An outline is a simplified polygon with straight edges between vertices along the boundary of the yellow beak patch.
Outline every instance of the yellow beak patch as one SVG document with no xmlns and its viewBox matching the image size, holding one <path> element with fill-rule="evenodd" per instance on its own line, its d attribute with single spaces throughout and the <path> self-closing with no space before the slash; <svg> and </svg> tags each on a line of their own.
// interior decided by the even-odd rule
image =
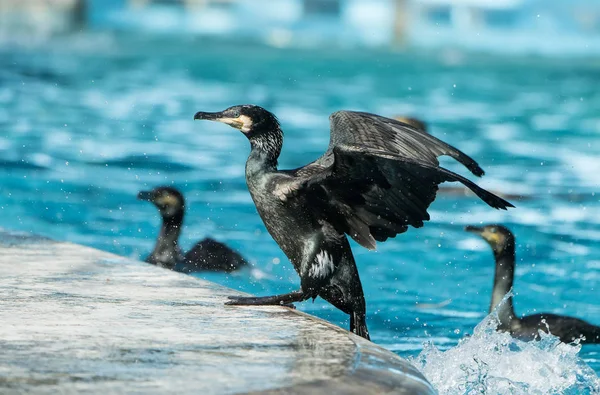
<svg viewBox="0 0 600 395">
<path fill-rule="evenodd" d="M 500 235 L 498 233 L 494 233 L 487 231 L 485 231 L 482 233 L 482 237 L 492 243 L 497 244 L 501 241 Z"/>
</svg>

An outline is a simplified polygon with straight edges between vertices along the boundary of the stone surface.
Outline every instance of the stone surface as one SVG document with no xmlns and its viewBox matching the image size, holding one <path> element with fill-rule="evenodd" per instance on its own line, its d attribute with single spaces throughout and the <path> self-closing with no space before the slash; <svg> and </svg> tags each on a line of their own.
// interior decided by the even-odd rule
<svg viewBox="0 0 600 395">
<path fill-rule="evenodd" d="M 147 394 L 156 393 L 246 393 L 297 394 L 434 393 L 430 385 L 416 369 L 395 355 L 338 327 L 303 313 L 283 307 L 245 307 L 223 306 L 227 296 L 237 292 L 208 282 L 82 246 L 45 239 L 2 232 L 0 238 L 0 393 L 133 393 Z"/>
</svg>

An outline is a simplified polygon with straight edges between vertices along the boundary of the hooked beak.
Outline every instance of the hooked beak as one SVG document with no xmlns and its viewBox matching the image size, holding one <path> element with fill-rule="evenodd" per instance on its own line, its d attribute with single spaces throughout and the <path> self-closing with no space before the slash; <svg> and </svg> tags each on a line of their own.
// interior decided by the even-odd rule
<svg viewBox="0 0 600 395">
<path fill-rule="evenodd" d="M 150 201 L 150 203 L 153 199 L 152 198 L 152 192 L 148 191 L 140 191 L 137 196 L 137 200 Z"/>
<path fill-rule="evenodd" d="M 208 112 L 197 112 L 194 117 L 194 120 L 205 120 L 218 121 L 222 118 L 222 113 L 218 112 L 214 113 Z"/>
<path fill-rule="evenodd" d="M 465 227 L 464 230 L 468 232 L 473 233 L 480 235 L 484 232 L 484 228 L 476 226 L 469 225 Z"/>
<path fill-rule="evenodd" d="M 252 120 L 248 116 L 242 115 L 236 117 L 232 117 L 224 116 L 223 112 L 210 113 L 206 112 L 197 112 L 194 117 L 194 120 L 207 120 L 220 122 L 228 125 L 245 133 L 250 132 L 252 125 Z"/>
</svg>

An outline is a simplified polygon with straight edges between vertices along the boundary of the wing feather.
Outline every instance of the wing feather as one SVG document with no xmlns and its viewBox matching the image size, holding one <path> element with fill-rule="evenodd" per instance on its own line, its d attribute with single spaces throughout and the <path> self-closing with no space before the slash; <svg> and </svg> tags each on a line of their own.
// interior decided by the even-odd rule
<svg viewBox="0 0 600 395">
<path fill-rule="evenodd" d="M 286 190 L 304 194 L 312 205 L 341 233 L 346 233 L 365 248 L 374 249 L 377 241 L 383 241 L 406 231 L 409 226 L 420 227 L 430 218 L 427 209 L 435 199 L 439 184 L 448 181 L 461 182 L 491 207 L 502 209 L 514 206 L 503 199 L 481 188 L 468 179 L 439 166 L 438 157 L 444 155 L 452 157 L 464 165 L 475 175 L 480 176 L 485 173 L 474 160 L 457 149 L 414 127 L 394 120 L 367 113 L 340 111 L 330 116 L 331 132 L 329 147 L 322 157 L 304 167 L 284 172 L 294 185 Z"/>
<path fill-rule="evenodd" d="M 484 172 L 478 164 L 470 157 L 459 150 L 440 140 L 424 131 L 399 121 L 364 112 L 338 111 L 330 116 L 331 135 L 329 148 L 331 149 L 335 146 L 350 146 L 361 147 L 367 150 L 371 149 L 384 150 L 408 158 L 417 159 L 438 165 L 437 157 L 444 155 L 452 157 L 464 165 L 476 176 L 483 176 Z"/>
</svg>

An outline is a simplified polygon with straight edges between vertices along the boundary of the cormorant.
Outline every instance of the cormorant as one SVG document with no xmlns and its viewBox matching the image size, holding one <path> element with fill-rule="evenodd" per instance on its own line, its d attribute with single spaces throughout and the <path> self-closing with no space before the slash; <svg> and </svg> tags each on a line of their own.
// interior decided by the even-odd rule
<svg viewBox="0 0 600 395">
<path fill-rule="evenodd" d="M 303 301 L 320 296 L 350 316 L 350 331 L 369 339 L 365 316 L 366 310 L 362 287 L 351 249 L 346 234 L 367 249 L 375 249 L 377 241 L 383 241 L 407 230 L 409 226 L 420 227 L 429 217 L 427 209 L 434 199 L 439 184 L 446 181 L 458 181 L 469 187 L 490 206 L 503 209 L 513 205 L 482 189 L 466 178 L 438 166 L 437 156 L 448 155 L 458 160 L 479 177 L 484 172 L 475 161 L 460 151 L 429 135 L 406 124 L 376 115 L 362 112 L 340 111 L 330 115 L 331 131 L 329 148 L 323 156 L 310 164 L 293 170 L 278 170 L 277 165 L 283 142 L 283 133 L 276 117 L 265 109 L 252 105 L 238 105 L 217 113 L 197 112 L 193 119 L 219 121 L 238 129 L 249 139 L 251 150 L 246 165 L 246 180 L 251 196 L 268 231 L 290 260 L 301 279 L 301 289 L 287 294 L 265 297 L 231 297 L 230 305 L 276 305 Z"/>
<path fill-rule="evenodd" d="M 509 295 L 504 304 L 498 305 L 513 286 L 515 263 L 515 238 L 511 231 L 502 225 L 487 225 L 485 226 L 467 226 L 464 230 L 481 236 L 491 246 L 495 258 L 496 264 L 493 293 L 490 308 L 490 314 L 496 307 L 499 320 L 498 330 L 508 332 L 515 337 L 525 340 L 532 340 L 539 337 L 539 330 L 550 333 L 560 338 L 562 342 L 568 343 L 581 338 L 581 343 L 600 343 L 600 327 L 591 324 L 579 319 L 560 315 L 544 313 L 527 316 L 520 318 L 515 315 L 513 304 L 513 298 Z"/>
<path fill-rule="evenodd" d="M 420 119 L 414 117 L 400 116 L 395 116 L 394 119 L 401 122 L 412 126 L 423 131 L 428 132 L 428 127 L 426 122 Z"/>
<path fill-rule="evenodd" d="M 158 187 L 150 191 L 142 191 L 138 193 L 138 199 L 151 202 L 157 207 L 162 217 L 162 226 L 154 249 L 145 261 L 162 267 L 187 273 L 202 271 L 221 271 L 230 272 L 248 264 L 240 254 L 221 243 L 210 238 L 206 238 L 198 243 L 187 253 L 183 254 L 178 245 L 178 241 L 183 221 L 185 205 L 184 197 L 177 189 L 170 187 Z"/>
</svg>

